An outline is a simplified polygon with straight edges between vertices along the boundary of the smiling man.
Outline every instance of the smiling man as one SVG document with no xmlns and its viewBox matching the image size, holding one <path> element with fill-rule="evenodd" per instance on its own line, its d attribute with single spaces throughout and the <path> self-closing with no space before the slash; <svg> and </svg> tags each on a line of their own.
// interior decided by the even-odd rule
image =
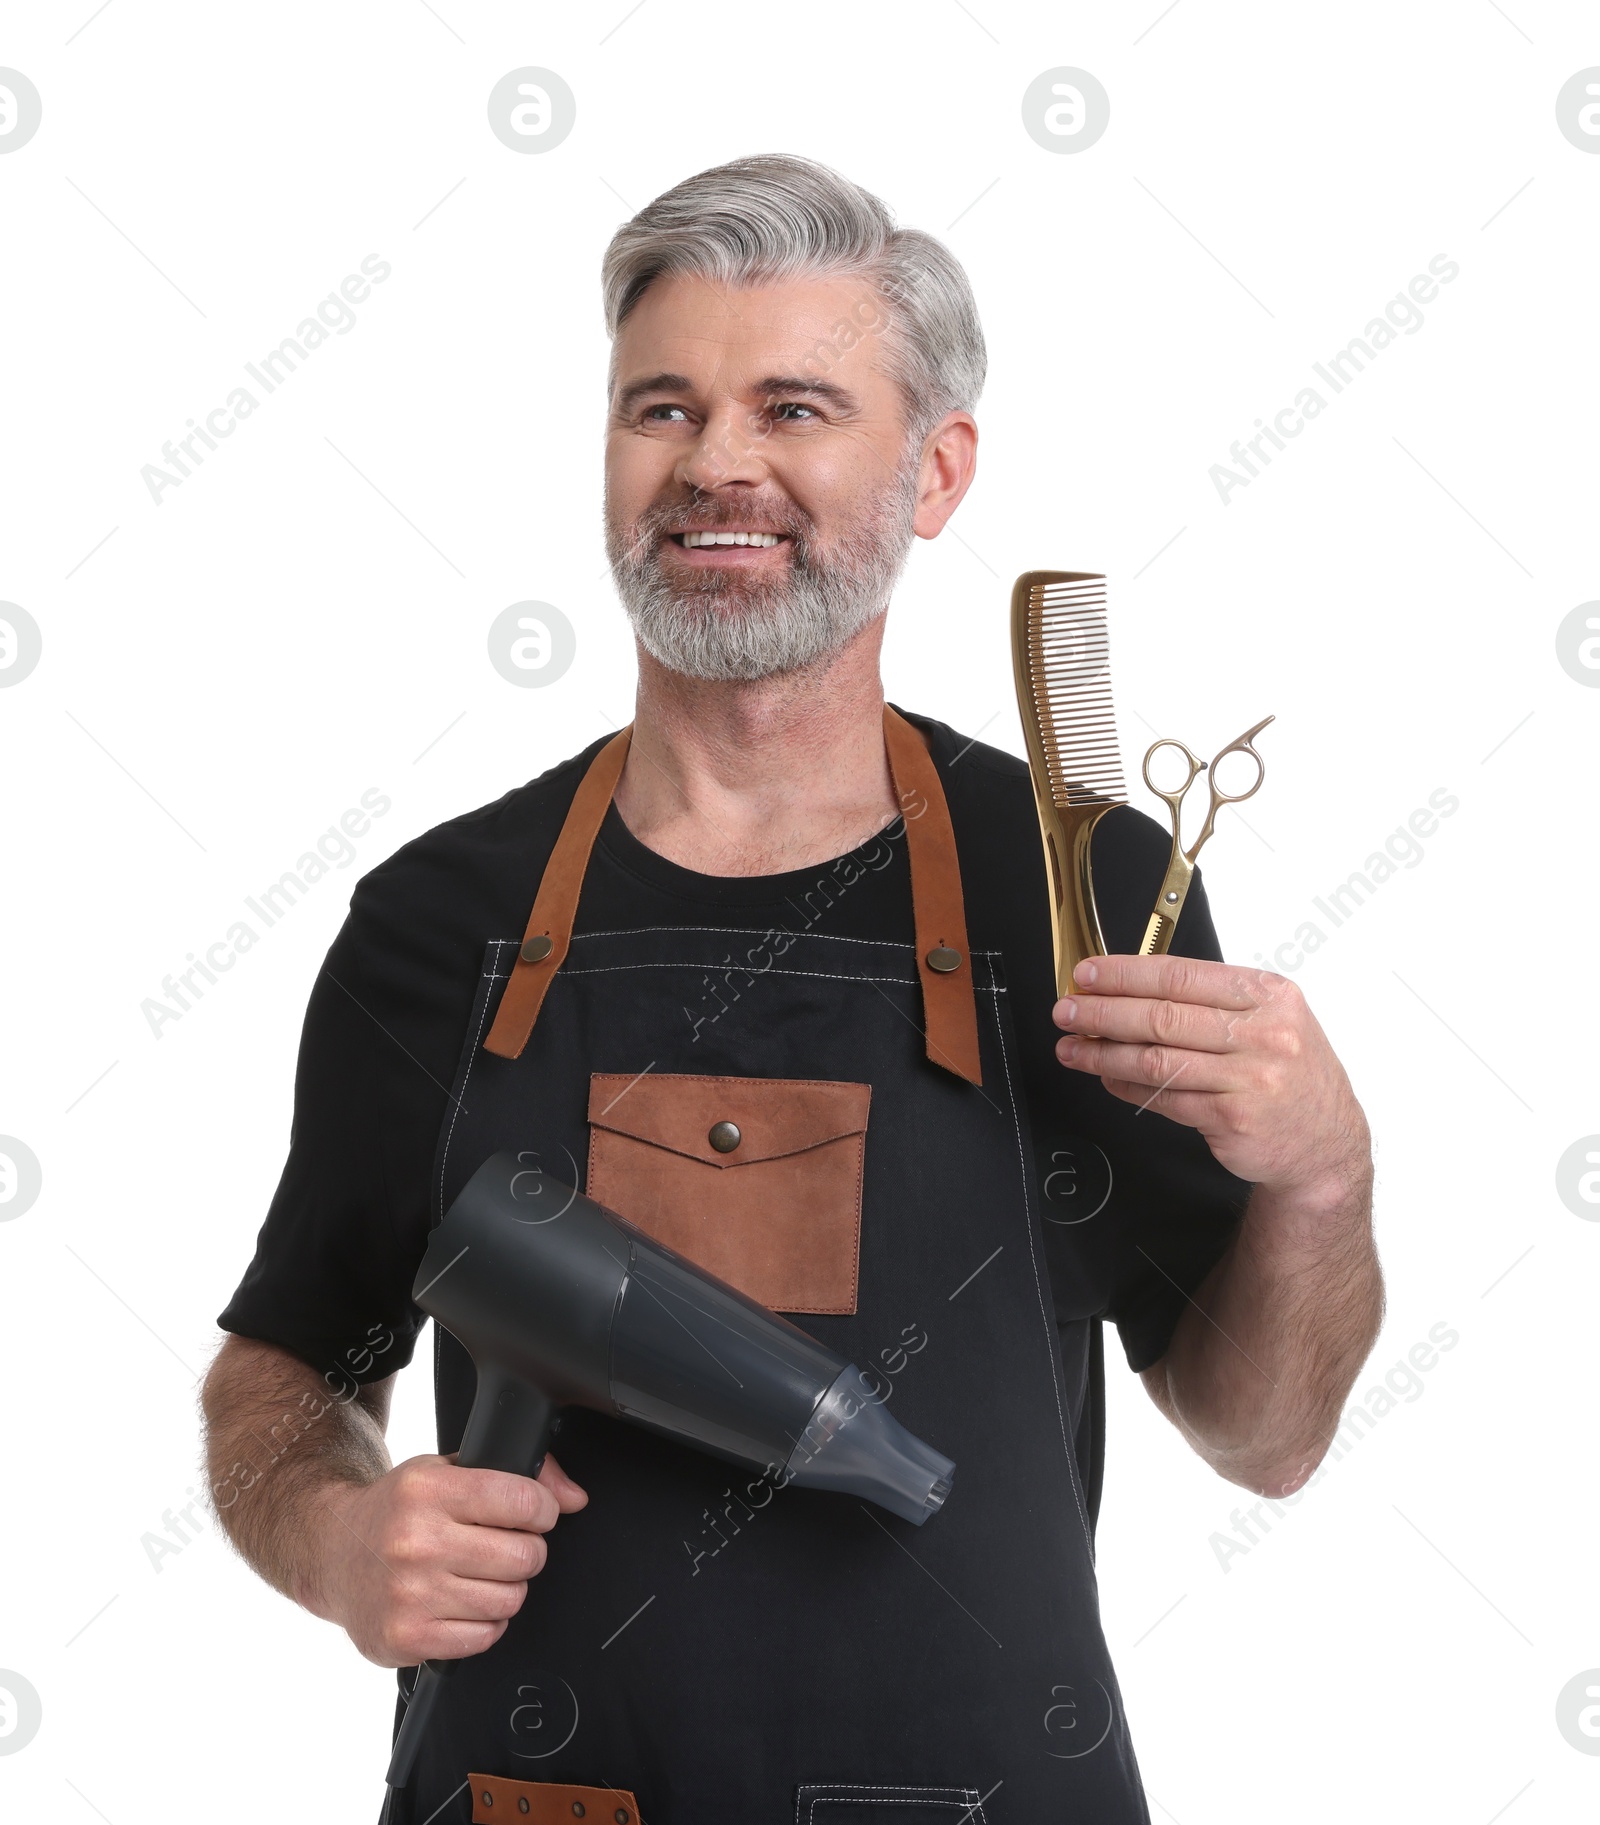
<svg viewBox="0 0 1600 1825">
<path fill-rule="evenodd" d="M 605 454 L 606 549 L 639 649 L 634 722 L 492 803 L 421 835 L 360 881 L 306 1011 L 290 1153 L 205 1389 L 215 1502 L 233 1540 L 262 1575 L 400 1674 L 400 1712 L 424 1656 L 458 1660 L 393 1821 L 599 1818 L 656 1825 L 1036 1825 L 1047 1818 L 1141 1825 L 1149 1816 L 1098 1612 L 1093 1546 L 1102 1470 L 1105 1321 L 1163 1413 L 1218 1473 L 1262 1495 L 1292 1494 L 1315 1469 L 1380 1319 L 1367 1123 L 1319 1026 L 1288 979 L 1225 964 L 1198 884 L 1166 958 L 1116 954 L 1082 966 L 1075 997 L 1055 1000 L 1047 893 L 1025 765 L 885 700 L 878 665 L 886 607 L 913 537 L 936 539 L 973 481 L 985 347 L 967 280 L 950 252 L 839 175 L 804 159 L 761 156 L 698 174 L 619 229 L 603 264 L 612 359 Z M 958 1464 L 950 1500 L 921 1530 L 851 1498 L 748 1474 L 621 1421 L 573 1409 L 537 1481 L 454 1463 L 476 1381 L 453 1337 L 433 1334 L 439 1452 L 391 1465 L 383 1438 L 391 1388 L 423 1325 L 409 1292 L 431 1228 L 482 1160 L 516 1147 L 858 1364 L 896 1418 Z M 1166 832 L 1126 807 L 1097 829 L 1095 875 L 1111 950 L 1133 952 L 1166 860 Z"/>
</svg>

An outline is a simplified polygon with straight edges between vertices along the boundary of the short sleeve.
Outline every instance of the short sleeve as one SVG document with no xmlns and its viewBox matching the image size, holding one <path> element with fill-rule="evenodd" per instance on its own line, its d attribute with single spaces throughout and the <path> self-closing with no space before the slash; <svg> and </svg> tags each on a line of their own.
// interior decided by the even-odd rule
<svg viewBox="0 0 1600 1825">
<path fill-rule="evenodd" d="M 426 1243 L 427 1213 L 398 1199 L 387 1162 L 394 1125 L 405 1122 L 403 1058 L 365 962 L 360 913 L 352 910 L 325 957 L 308 1000 L 298 1053 L 289 1152 L 245 1274 L 217 1322 L 222 1329 L 278 1345 L 328 1376 L 362 1384 L 383 1379 L 410 1362 L 424 1317 L 409 1295 Z"/>
</svg>

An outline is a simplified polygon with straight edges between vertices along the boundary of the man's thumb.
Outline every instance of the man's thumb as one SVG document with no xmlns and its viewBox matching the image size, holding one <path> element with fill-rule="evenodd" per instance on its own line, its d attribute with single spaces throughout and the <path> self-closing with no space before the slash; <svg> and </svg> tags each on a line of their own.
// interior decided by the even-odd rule
<svg viewBox="0 0 1600 1825">
<path fill-rule="evenodd" d="M 538 1480 L 544 1484 L 556 1498 L 562 1512 L 575 1512 L 585 1506 L 589 1499 L 588 1494 L 563 1471 L 553 1453 L 547 1453 Z"/>
</svg>

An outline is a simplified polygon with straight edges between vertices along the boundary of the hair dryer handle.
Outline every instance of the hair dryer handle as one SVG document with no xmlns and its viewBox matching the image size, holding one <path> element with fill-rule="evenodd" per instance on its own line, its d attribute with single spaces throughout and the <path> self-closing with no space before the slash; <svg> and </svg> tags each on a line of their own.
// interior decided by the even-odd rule
<svg viewBox="0 0 1600 1825">
<path fill-rule="evenodd" d="M 491 1468 L 536 1478 L 541 1469 L 558 1413 L 556 1403 L 543 1391 L 491 1365 L 479 1368 L 476 1395 L 456 1457 L 459 1468 Z"/>
<path fill-rule="evenodd" d="M 458 1468 L 494 1468 L 533 1478 L 539 1476 L 559 1409 L 546 1393 L 489 1365 L 479 1368 L 476 1395 L 457 1455 Z M 391 1789 L 405 1786 L 444 1681 L 460 1663 L 457 1659 L 427 1660 L 420 1667 L 395 1743 L 386 1780 Z"/>
</svg>

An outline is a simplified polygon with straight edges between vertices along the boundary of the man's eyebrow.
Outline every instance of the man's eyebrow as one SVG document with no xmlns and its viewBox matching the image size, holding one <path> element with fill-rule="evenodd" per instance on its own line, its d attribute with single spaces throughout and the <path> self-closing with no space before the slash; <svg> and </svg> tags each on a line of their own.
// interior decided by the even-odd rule
<svg viewBox="0 0 1600 1825">
<path fill-rule="evenodd" d="M 693 384 L 687 376 L 671 372 L 662 372 L 651 376 L 632 381 L 621 388 L 616 396 L 614 408 L 619 414 L 625 413 L 642 398 L 656 393 L 687 392 L 693 391 Z"/>
<path fill-rule="evenodd" d="M 754 390 L 764 398 L 802 394 L 808 394 L 825 401 L 842 413 L 852 413 L 860 410 L 860 401 L 854 394 L 831 382 L 812 376 L 790 375 L 769 375 L 756 383 Z"/>
<path fill-rule="evenodd" d="M 808 395 L 825 402 L 842 414 L 852 414 L 860 410 L 860 401 L 855 395 L 834 383 L 811 376 L 774 374 L 755 383 L 752 391 L 764 400 L 779 396 Z M 618 390 L 613 410 L 624 416 L 644 398 L 663 393 L 690 393 L 695 385 L 687 376 L 672 372 L 662 372 L 629 382 Z"/>
</svg>

